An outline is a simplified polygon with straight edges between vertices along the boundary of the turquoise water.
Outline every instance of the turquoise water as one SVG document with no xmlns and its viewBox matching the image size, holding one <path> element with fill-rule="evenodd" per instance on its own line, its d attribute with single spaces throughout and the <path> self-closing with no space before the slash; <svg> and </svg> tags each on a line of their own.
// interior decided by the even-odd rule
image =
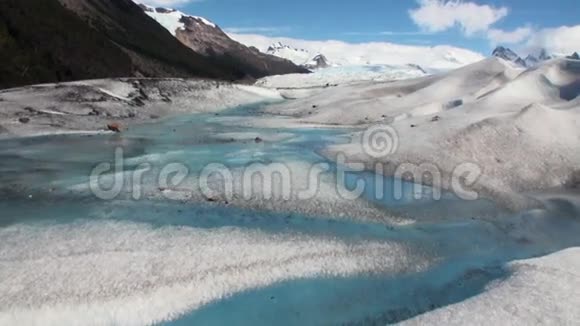
<svg viewBox="0 0 580 326">
<path fill-rule="evenodd" d="M 463 283 L 455 281 L 463 275 L 457 275 L 456 271 L 467 266 L 450 265 L 432 270 L 428 273 L 390 279 L 374 277 L 361 277 L 345 279 L 326 278 L 313 280 L 309 279 L 282 283 L 263 289 L 243 293 L 226 300 L 214 304 L 168 324 L 173 325 L 336 325 L 342 324 L 383 325 L 400 321 L 442 306 L 460 301 L 483 290 L 487 282 L 507 276 L 506 272 L 500 268 L 481 268 Z"/>
<path fill-rule="evenodd" d="M 122 147 L 126 158 L 125 168 L 130 170 L 146 159 L 159 166 L 171 162 L 183 162 L 192 172 L 200 171 L 206 164 L 219 162 L 229 167 L 240 167 L 257 162 L 265 163 L 295 161 L 330 164 L 332 173 L 337 167 L 317 152 L 330 143 L 348 141 L 348 130 L 326 129 L 277 129 L 223 126 L 214 115 L 194 115 L 173 118 L 133 128 L 123 134 L 84 136 L 75 135 L 38 137 L 0 141 L 0 229 L 18 224 L 50 225 L 89 220 L 146 223 L 154 227 L 181 226 L 211 230 L 227 227 L 254 230 L 275 234 L 298 234 L 337 239 L 348 243 L 367 240 L 402 243 L 427 256 L 437 257 L 437 263 L 425 271 L 394 274 L 357 275 L 345 278 L 322 278 L 294 279 L 235 294 L 179 317 L 166 324 L 175 325 L 225 325 L 384 324 L 404 320 L 436 308 L 464 300 L 481 292 L 489 282 L 508 276 L 505 265 L 509 261 L 541 255 L 580 244 L 580 224 L 576 216 L 568 212 L 541 210 L 513 214 L 505 212 L 488 200 L 465 202 L 448 193 L 443 194 L 442 200 L 434 202 L 430 199 L 431 189 L 423 186 L 424 197 L 415 200 L 411 195 L 395 201 L 390 190 L 394 179 L 386 177 L 383 181 L 387 197 L 375 200 L 374 174 L 367 172 L 349 173 L 346 185 L 351 186 L 359 179 L 365 179 L 371 186 L 366 188 L 363 198 L 388 212 L 412 215 L 422 206 L 446 215 L 447 219 L 425 220 L 408 226 L 397 226 L 330 216 L 307 216 L 290 212 L 271 212 L 200 202 L 174 201 L 156 199 L 135 201 L 125 198 L 109 201 L 101 201 L 85 191 L 74 190 L 71 186 L 87 182 L 89 173 L 97 163 L 113 161 L 115 148 Z M 255 132 L 265 136 L 293 134 L 284 140 L 259 142 L 215 138 L 216 133 Z M 252 114 L 260 114 L 259 107 L 251 106 L 228 111 L 220 115 L 247 117 Z M 477 219 L 476 212 L 490 213 L 494 218 Z M 405 192 L 412 193 L 414 184 L 405 183 Z"/>
</svg>

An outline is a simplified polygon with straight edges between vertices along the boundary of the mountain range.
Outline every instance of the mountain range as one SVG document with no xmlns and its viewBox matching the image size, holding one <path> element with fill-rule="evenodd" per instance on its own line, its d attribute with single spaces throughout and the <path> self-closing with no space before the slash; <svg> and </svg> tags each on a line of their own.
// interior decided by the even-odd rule
<svg viewBox="0 0 580 326">
<path fill-rule="evenodd" d="M 528 54 L 524 60 L 517 53 L 510 49 L 502 46 L 498 46 L 492 53 L 492 56 L 500 58 L 513 63 L 521 67 L 528 68 L 536 67 L 539 63 L 555 58 L 551 55 L 544 49 L 540 49 L 534 54 Z"/>
<path fill-rule="evenodd" d="M 265 53 L 275 55 L 292 61 L 296 64 L 306 66 L 312 63 L 315 58 L 322 55 L 329 66 L 391 65 L 396 66 L 405 66 L 409 64 L 418 65 L 430 71 L 446 70 L 458 68 L 481 60 L 486 58 L 478 53 L 466 49 L 449 46 L 424 46 L 406 45 L 382 42 L 364 43 L 350 43 L 339 41 L 317 41 L 278 37 L 271 37 L 260 35 L 229 33 L 229 36 L 243 44 L 254 47 Z"/>
<path fill-rule="evenodd" d="M 449 46 L 414 46 L 381 42 L 356 44 L 337 41 L 314 41 L 246 34 L 227 33 L 210 20 L 167 8 L 157 8 L 127 0 L 1 0 L 0 5 L 0 59 L 3 63 L 0 67 L 0 88 L 4 88 L 33 84 L 116 77 L 195 77 L 234 81 L 252 81 L 265 76 L 307 72 L 321 68 L 343 66 L 387 65 L 395 67 L 417 66 L 425 73 L 458 68 L 484 59 L 481 54 L 465 49 Z M 492 54 L 523 67 L 531 67 L 552 57 L 544 51 L 523 59 L 510 49 L 499 47 Z"/>
</svg>

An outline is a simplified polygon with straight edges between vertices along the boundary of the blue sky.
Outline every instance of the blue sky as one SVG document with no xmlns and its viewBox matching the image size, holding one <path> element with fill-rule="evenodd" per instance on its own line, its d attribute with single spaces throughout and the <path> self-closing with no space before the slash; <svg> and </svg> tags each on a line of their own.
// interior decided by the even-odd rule
<svg viewBox="0 0 580 326">
<path fill-rule="evenodd" d="M 580 24 L 580 3 L 576 0 L 554 0 L 546 1 L 524 0 L 476 0 L 472 1 L 444 0 L 306 0 L 207 0 L 199 1 L 177 0 L 150 0 L 151 4 L 162 4 L 172 5 L 187 13 L 202 16 L 214 21 L 223 28 L 232 31 L 315 40 L 335 39 L 351 42 L 384 41 L 407 44 L 426 45 L 448 44 L 472 49 L 487 54 L 495 44 L 515 43 L 519 45 L 533 43 L 529 38 L 534 38 L 548 28 L 556 28 L 562 26 L 576 26 Z M 551 35 L 546 35 L 542 38 L 550 39 Z M 412 12 L 419 13 L 414 18 Z"/>
</svg>

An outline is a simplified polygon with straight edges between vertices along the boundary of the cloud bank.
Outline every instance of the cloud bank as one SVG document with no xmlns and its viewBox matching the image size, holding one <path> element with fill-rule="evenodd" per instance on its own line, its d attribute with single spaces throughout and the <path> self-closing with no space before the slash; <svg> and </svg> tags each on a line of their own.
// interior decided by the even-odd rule
<svg viewBox="0 0 580 326">
<path fill-rule="evenodd" d="M 505 7 L 500 7 L 468 1 L 456 0 L 417 0 L 418 7 L 409 11 L 409 15 L 413 22 L 425 31 L 433 33 L 446 31 L 455 28 L 459 28 L 465 36 L 470 37 L 476 36 L 486 38 L 492 47 L 503 44 L 515 46 L 525 52 L 533 52 L 539 49 L 545 49 L 552 53 L 559 54 L 569 54 L 580 51 L 580 25 L 549 28 L 535 28 L 528 24 L 512 30 L 506 30 L 492 27 L 509 14 L 509 9 Z"/>
</svg>

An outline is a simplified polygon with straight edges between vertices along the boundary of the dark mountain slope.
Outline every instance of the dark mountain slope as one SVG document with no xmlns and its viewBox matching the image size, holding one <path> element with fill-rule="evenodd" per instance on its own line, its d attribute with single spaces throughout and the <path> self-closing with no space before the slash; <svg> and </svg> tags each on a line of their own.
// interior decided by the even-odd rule
<svg viewBox="0 0 580 326">
<path fill-rule="evenodd" d="M 196 53 L 180 42 L 170 33 L 147 15 L 132 0 L 0 0 L 0 88 L 5 88 L 31 84 L 114 77 L 198 77 L 228 80 L 238 80 L 256 77 L 255 68 L 228 56 L 206 56 Z"/>
<path fill-rule="evenodd" d="M 0 8 L 0 88 L 36 83 L 71 80 L 85 78 L 131 75 L 132 66 L 130 58 L 104 36 L 91 29 L 79 18 L 75 14 L 64 9 L 58 2 L 50 0 L 1 0 Z"/>
<path fill-rule="evenodd" d="M 140 63 L 139 67 L 144 75 L 154 76 L 162 74 L 166 71 L 174 75 L 188 75 L 220 78 L 225 79 L 238 79 L 246 77 L 243 69 L 227 62 L 221 63 L 204 57 L 192 51 L 175 40 L 172 35 L 142 12 L 141 8 L 131 0 L 59 0 L 65 7 L 75 12 L 87 22 L 90 26 L 99 31 L 128 53 L 133 57 L 138 56 L 133 60 Z M 159 65 L 166 66 L 160 72 Z"/>
</svg>

